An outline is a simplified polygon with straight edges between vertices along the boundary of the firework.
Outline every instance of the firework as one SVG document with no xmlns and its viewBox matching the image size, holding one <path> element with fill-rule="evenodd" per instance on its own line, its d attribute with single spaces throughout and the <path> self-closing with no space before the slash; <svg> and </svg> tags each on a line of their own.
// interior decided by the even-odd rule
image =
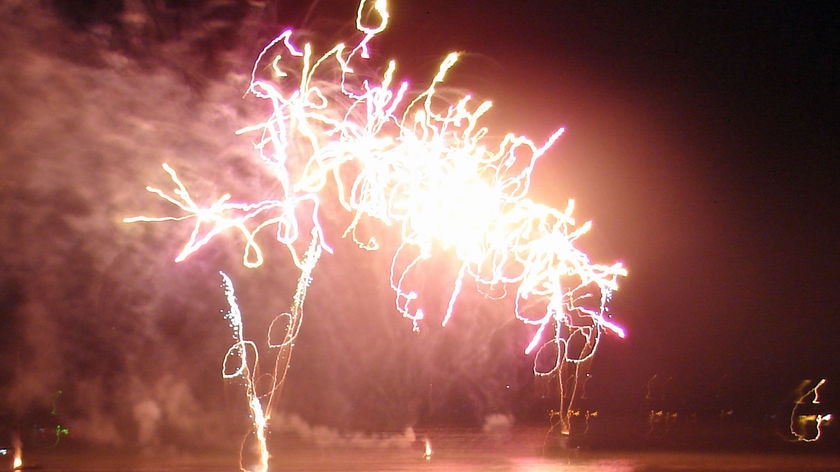
<svg viewBox="0 0 840 472">
<path fill-rule="evenodd" d="M 178 216 L 128 218 L 124 221 L 193 221 L 194 229 L 175 261 L 183 261 L 222 232 L 237 231 L 244 237 L 243 264 L 256 268 L 265 261 L 256 236 L 265 231 L 288 250 L 301 275 L 291 314 L 281 315 L 281 323 L 293 337 L 300 324 L 305 289 L 320 251 L 332 252 L 319 213 L 328 188 L 351 219 L 341 236 L 350 238 L 367 251 L 381 248 L 376 235 L 362 236 L 360 228 L 365 221 L 376 221 L 399 232 L 400 242 L 392 256 L 390 276 L 397 311 L 419 329 L 425 316 L 418 291 L 411 286 L 412 275 L 431 259 L 445 255 L 458 261 L 457 275 L 450 288 L 443 324 L 449 322 L 465 280 L 472 279 L 483 292 L 512 291 L 515 298 L 515 317 L 535 329 L 525 352 L 536 354 L 534 373 L 542 376 L 559 375 L 564 364 L 576 367 L 593 356 L 603 331 L 624 337 L 624 330 L 607 318 L 607 305 L 620 277 L 627 275 L 622 264 L 595 264 L 574 243 L 592 228 L 589 222 L 578 223 L 573 216 L 574 200 L 561 211 L 532 201 L 527 195 L 536 163 L 564 133 L 561 127 L 540 144 L 517 134 L 494 134 L 480 123 L 493 104 L 467 95 L 447 101 L 438 92 L 459 54 L 447 54 L 430 83 L 416 94 L 407 81 L 395 81 L 396 61 L 389 61 L 381 76 L 373 77 L 357 73 L 370 58 L 369 42 L 388 25 L 388 13 L 384 1 L 361 1 L 356 16 L 357 37 L 351 46 L 341 43 L 317 56 L 310 45 L 296 46 L 292 30 L 286 30 L 264 48 L 254 63 L 248 93 L 271 104 L 271 114 L 262 122 L 237 131 L 253 137 L 260 164 L 273 174 L 278 184 L 276 198 L 257 202 L 235 202 L 226 194 L 200 206 L 170 166 L 162 165 L 176 187 L 171 193 L 152 187 L 146 188 L 182 211 Z M 226 279 L 232 324 L 238 340 L 230 350 L 243 362 L 229 374 L 249 378 L 245 352 L 250 345 L 241 337 L 241 325 L 230 282 Z M 291 343 L 280 345 L 273 392 L 282 384 L 291 351 Z M 303 229 L 311 227 L 309 249 L 301 255 Z"/>
</svg>

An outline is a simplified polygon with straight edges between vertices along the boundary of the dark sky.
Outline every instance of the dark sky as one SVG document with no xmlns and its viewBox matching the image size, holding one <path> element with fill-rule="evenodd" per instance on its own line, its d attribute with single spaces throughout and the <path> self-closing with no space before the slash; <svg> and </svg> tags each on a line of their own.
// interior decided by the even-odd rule
<svg viewBox="0 0 840 472">
<path fill-rule="evenodd" d="M 594 220 L 593 231 L 581 242 L 596 262 L 624 261 L 630 272 L 611 305 L 615 320 L 629 331 L 627 340 L 606 336 L 594 364 L 589 389 L 599 408 L 637 410 L 649 378 L 666 379 L 670 407 L 695 410 L 731 408 L 759 415 L 784 403 L 803 379 L 828 378 L 826 401 L 840 405 L 838 354 L 840 261 L 837 240 L 840 202 L 832 179 L 838 174 L 838 7 L 796 2 L 727 2 L 405 1 L 391 0 L 392 25 L 374 44 L 374 60 L 397 59 L 399 75 L 420 86 L 430 80 L 447 51 L 464 52 L 448 83 L 495 102 L 486 124 L 498 133 L 521 132 L 539 141 L 562 125 L 567 133 L 536 167 L 532 198 L 559 208 L 575 198 L 578 218 Z M 175 162 L 206 189 L 227 189 L 200 171 L 218 171 L 222 180 L 257 174 L 229 163 L 249 147 L 226 134 L 250 119 L 239 90 L 222 80 L 209 55 L 181 56 L 197 42 L 171 38 L 144 58 L 137 44 L 104 45 L 102 29 L 60 30 L 15 9 L 33 33 L 5 21 L 4 88 L 0 90 L 2 237 L 3 358 L 16 360 L 0 369 L 0 390 L 14 410 L 0 413 L 19 422 L 24 409 L 50 402 L 60 387 L 77 432 L 111 414 L 122 428 L 133 421 L 141 432 L 125 433 L 126 441 L 150 441 L 140 413 L 154 410 L 163 425 L 170 405 L 184 406 L 161 392 L 173 390 L 201 405 L 235 405 L 237 396 L 216 377 L 227 329 L 205 321 L 224 307 L 215 270 L 234 267 L 238 258 L 217 245 L 191 263 L 171 264 L 186 229 L 154 225 L 126 228 L 121 217 L 165 209 L 142 191 L 146 184 L 165 185 L 159 162 Z M 287 389 L 287 407 L 303 411 L 309 421 L 366 428 L 395 422 L 359 421 L 359 417 L 426 414 L 438 420 L 452 407 L 464 421 L 475 419 L 454 405 L 473 400 L 484 413 L 498 407 L 492 389 L 477 386 L 481 381 L 530 383 L 527 358 L 494 358 L 494 344 L 511 323 L 499 312 L 475 322 L 469 316 L 495 311 L 473 299 L 449 331 L 432 327 L 419 336 L 392 310 L 385 259 L 340 255 L 323 263 L 311 291 L 311 306 Z M 277 28 L 296 25 L 329 45 L 352 33 L 353 2 L 323 1 L 308 7 L 276 5 Z M 237 284 L 247 310 L 268 313 L 284 309 L 287 298 L 266 296 L 291 288 L 287 265 L 257 273 L 240 271 Z M 476 343 L 475 359 L 455 345 L 466 339 Z M 233 183 L 244 194 L 258 187 L 250 180 Z M 520 403 L 534 395 L 533 387 L 522 387 Z M 256 54 L 262 44 L 239 48 Z M 35 41 L 35 30 L 52 32 Z M 203 50 L 222 48 L 211 40 Z"/>
</svg>

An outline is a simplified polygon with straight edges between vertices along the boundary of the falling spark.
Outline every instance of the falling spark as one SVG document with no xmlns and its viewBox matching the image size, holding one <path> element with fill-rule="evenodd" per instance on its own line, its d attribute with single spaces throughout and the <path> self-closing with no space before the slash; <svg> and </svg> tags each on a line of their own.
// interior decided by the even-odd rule
<svg viewBox="0 0 840 472">
<path fill-rule="evenodd" d="M 500 137 L 480 123 L 493 104 L 489 101 L 476 102 L 469 93 L 454 101 L 443 99 L 437 91 L 458 59 L 458 53 L 447 54 L 430 83 L 421 93 L 411 94 L 408 81 L 395 81 L 396 61 L 389 61 L 380 77 L 361 76 L 362 62 L 370 58 L 369 42 L 387 27 L 389 16 L 384 1 L 360 1 L 355 21 L 359 36 L 353 47 L 340 42 L 321 56 L 314 53 L 311 44 L 295 45 L 291 28 L 283 32 L 263 49 L 252 68 L 249 93 L 272 104 L 272 113 L 262 122 L 236 131 L 252 136 L 261 164 L 275 176 L 279 188 L 274 199 L 251 203 L 237 202 L 227 193 L 203 205 L 193 198 L 172 167 L 162 164 L 175 187 L 170 193 L 151 186 L 146 189 L 181 210 L 180 216 L 126 218 L 124 222 L 193 221 L 193 231 L 175 261 L 184 261 L 219 234 L 232 230 L 244 236 L 243 265 L 256 268 L 265 261 L 256 236 L 266 230 L 287 249 L 301 273 L 292 313 L 279 316 L 277 322 L 286 327 L 286 339 L 280 346 L 272 394 L 259 416 L 253 384 L 248 387 L 257 432 L 270 415 L 271 398 L 284 380 L 293 340 L 302 318 L 302 305 L 312 268 L 322 250 L 332 253 L 320 220 L 321 200 L 329 187 L 352 221 L 342 232 L 364 250 L 377 250 L 380 246 L 376 236 L 363 236 L 361 227 L 368 220 L 396 228 L 402 239 L 392 256 L 390 279 L 396 310 L 418 329 L 425 316 L 421 295 L 412 284 L 413 276 L 441 252 L 454 255 L 459 267 L 450 288 L 443 324 L 451 319 L 465 280 L 472 279 L 483 293 L 515 286 L 515 317 L 534 329 L 525 352 L 535 354 L 535 375 L 559 377 L 563 365 L 577 366 L 594 356 L 601 334 L 607 331 L 624 338 L 624 329 L 607 318 L 607 304 L 626 271 L 622 264 L 596 264 L 574 244 L 591 229 L 591 222 L 577 223 L 572 199 L 562 211 L 535 202 L 527 196 L 537 162 L 565 131 L 559 127 L 542 144 L 509 132 Z M 242 328 L 231 285 L 226 278 L 231 323 L 237 342 L 227 353 L 225 375 L 249 379 L 246 351 L 255 347 L 241 336 Z M 302 228 L 312 228 L 308 253 L 299 254 Z M 229 373 L 227 359 L 238 356 L 241 363 Z"/>
<path fill-rule="evenodd" d="M 431 460 L 432 454 L 432 450 L 430 441 L 427 437 L 425 440 L 424 457 L 423 455 L 424 459 L 429 460 Z"/>
</svg>

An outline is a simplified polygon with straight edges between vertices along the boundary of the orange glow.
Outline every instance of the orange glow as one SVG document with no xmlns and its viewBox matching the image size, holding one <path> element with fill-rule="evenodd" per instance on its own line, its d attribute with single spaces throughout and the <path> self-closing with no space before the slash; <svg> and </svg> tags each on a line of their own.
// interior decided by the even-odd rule
<svg viewBox="0 0 840 472">
<path fill-rule="evenodd" d="M 19 436 L 15 434 L 12 438 L 12 443 L 14 450 L 13 469 L 17 470 L 23 468 L 22 453 L 22 443 Z"/>
</svg>

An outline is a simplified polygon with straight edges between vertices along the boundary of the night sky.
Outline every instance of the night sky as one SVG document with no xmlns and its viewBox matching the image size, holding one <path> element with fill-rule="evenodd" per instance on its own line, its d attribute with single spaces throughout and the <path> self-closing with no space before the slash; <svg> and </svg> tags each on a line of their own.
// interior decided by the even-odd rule
<svg viewBox="0 0 840 472">
<path fill-rule="evenodd" d="M 578 219 L 592 219 L 594 229 L 580 242 L 596 262 L 624 261 L 629 271 L 611 305 L 613 320 L 627 328 L 627 339 L 605 335 L 587 387 L 594 408 L 626 414 L 652 407 L 713 414 L 730 409 L 747 420 L 783 414 L 802 380 L 827 378 L 823 401 L 839 410 L 840 271 L 838 165 L 838 7 L 796 2 L 516 2 L 391 0 L 391 27 L 373 43 L 373 61 L 398 60 L 398 76 L 420 86 L 432 78 L 441 59 L 452 49 L 465 53 L 447 83 L 495 102 L 485 124 L 499 133 L 520 132 L 539 142 L 561 125 L 567 132 L 536 167 L 532 198 L 559 208 L 574 197 Z M 220 19 L 235 27 L 214 37 L 191 22 L 211 22 L 197 6 L 186 7 L 180 32 L 136 33 L 104 9 L 83 14 L 68 1 L 51 10 L 5 5 L 0 31 L 0 201 L 0 391 L 5 434 L 16 425 L 55 422 L 48 411 L 57 403 L 74 436 L 87 441 L 154 444 L 160 430 L 184 442 L 206 440 L 193 429 L 242 431 L 238 390 L 217 376 L 230 335 L 219 311 L 226 309 L 216 273 L 221 267 L 233 273 L 243 306 L 257 327 L 288 306 L 296 277 L 282 249 L 274 251 L 264 271 L 237 269 L 239 241 L 228 237 L 181 265 L 171 262 L 190 229 L 176 224 L 124 225 L 122 217 L 168 210 L 143 190 L 145 185 L 168 185 L 159 163 L 169 161 L 202 190 L 257 197 L 272 184 L 248 164 L 250 143 L 232 132 L 261 115 L 253 100 L 241 99 L 250 62 L 271 34 L 293 25 L 326 46 L 353 34 L 353 2 L 317 2 L 308 7 L 268 6 L 256 31 L 241 6 Z M 467 295 L 451 327 L 427 326 L 418 335 L 393 309 L 386 256 L 359 254 L 352 243 L 340 242 L 317 270 L 282 407 L 310 422 L 348 429 L 390 428 L 447 421 L 478 426 L 484 414 L 514 412 L 521 421 L 541 421 L 546 407 L 521 349 L 528 341 L 504 307 Z M 202 418 L 197 426 L 174 415 L 185 409 Z M 645 402 L 646 384 L 658 392 L 660 403 Z"/>
</svg>

